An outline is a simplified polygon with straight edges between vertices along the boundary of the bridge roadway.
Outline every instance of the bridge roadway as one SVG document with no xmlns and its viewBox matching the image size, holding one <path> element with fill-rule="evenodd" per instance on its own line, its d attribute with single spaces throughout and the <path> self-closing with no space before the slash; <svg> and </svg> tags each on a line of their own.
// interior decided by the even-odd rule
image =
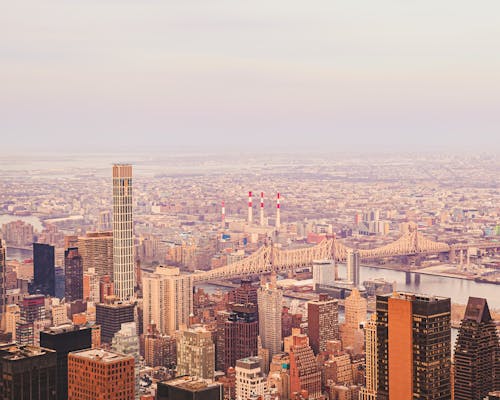
<svg viewBox="0 0 500 400">
<path fill-rule="evenodd" d="M 248 257 L 244 259 L 226 266 L 193 274 L 194 283 L 236 278 L 251 275 L 258 275 L 274 271 L 278 273 L 312 265 L 314 260 L 332 259 L 338 262 L 344 262 L 347 258 L 348 252 L 355 251 L 334 238 L 324 241 L 314 246 L 299 249 L 283 250 L 271 245 L 265 245 Z M 358 250 L 361 260 L 371 260 L 399 256 L 414 256 L 436 254 L 442 254 L 449 255 L 462 250 L 457 246 L 450 246 L 446 243 L 431 241 L 416 230 L 410 230 L 395 241 L 387 245 L 372 249 L 362 249 Z M 498 250 L 500 244 L 494 242 L 489 247 L 482 243 L 480 247 Z"/>
</svg>

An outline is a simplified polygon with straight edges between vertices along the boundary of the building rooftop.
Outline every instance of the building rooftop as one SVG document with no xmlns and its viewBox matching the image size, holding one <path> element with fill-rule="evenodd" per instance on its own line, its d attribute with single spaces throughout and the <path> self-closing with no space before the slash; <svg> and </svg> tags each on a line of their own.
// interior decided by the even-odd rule
<svg viewBox="0 0 500 400">
<path fill-rule="evenodd" d="M 0 357 L 7 360 L 14 361 L 35 357 L 44 355 L 50 353 L 55 353 L 55 351 L 48 349 L 36 346 L 20 346 L 13 343 L 8 344 L 4 344 L 0 345 Z"/>
<path fill-rule="evenodd" d="M 85 359 L 100 361 L 109 363 L 119 361 L 133 359 L 133 356 L 129 355 L 125 355 L 118 353 L 113 352 L 100 349 L 88 349 L 84 350 L 70 353 L 71 355 L 82 358 L 87 358 Z"/>
<path fill-rule="evenodd" d="M 259 357 L 245 357 L 247 358 L 240 359 L 236 361 L 236 367 L 240 367 L 242 368 L 249 369 L 260 368 L 262 359 Z"/>
<path fill-rule="evenodd" d="M 161 382 L 161 384 L 166 385 L 173 386 L 187 390 L 193 392 L 205 390 L 209 388 L 214 388 L 212 387 L 220 386 L 220 384 L 207 379 L 203 379 L 195 377 L 189 376 L 183 376 L 167 381 Z"/>
</svg>

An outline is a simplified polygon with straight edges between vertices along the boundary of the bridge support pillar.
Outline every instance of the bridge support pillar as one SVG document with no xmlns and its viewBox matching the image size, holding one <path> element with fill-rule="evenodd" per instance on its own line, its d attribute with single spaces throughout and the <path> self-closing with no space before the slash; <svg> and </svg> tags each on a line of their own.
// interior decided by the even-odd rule
<svg viewBox="0 0 500 400">
<path fill-rule="evenodd" d="M 406 273 L 405 271 L 405 280 L 406 284 L 411 284 L 411 272 L 407 271 Z"/>
<path fill-rule="evenodd" d="M 415 273 L 414 276 L 414 281 L 416 285 L 419 285 L 420 283 L 421 274 L 419 273 Z"/>
</svg>

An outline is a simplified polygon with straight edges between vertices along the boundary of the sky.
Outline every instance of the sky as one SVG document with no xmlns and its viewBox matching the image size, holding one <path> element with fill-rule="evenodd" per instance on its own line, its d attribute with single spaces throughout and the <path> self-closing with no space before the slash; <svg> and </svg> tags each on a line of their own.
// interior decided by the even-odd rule
<svg viewBox="0 0 500 400">
<path fill-rule="evenodd" d="M 165 152 L 188 148 L 228 151 L 310 151 L 487 150 L 500 150 L 500 2 L 493 0 L 474 2 L 462 0 L 383 0 L 251 1 L 219 0 L 65 0 L 3 1 L 0 17 L 0 154 L 21 150 L 96 151 L 147 149 Z"/>
</svg>

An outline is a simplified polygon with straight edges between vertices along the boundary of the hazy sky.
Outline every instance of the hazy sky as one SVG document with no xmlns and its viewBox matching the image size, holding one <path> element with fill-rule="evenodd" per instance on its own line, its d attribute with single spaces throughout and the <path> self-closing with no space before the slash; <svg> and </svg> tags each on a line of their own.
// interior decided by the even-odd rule
<svg viewBox="0 0 500 400">
<path fill-rule="evenodd" d="M 500 2 L 496 0 L 476 2 L 468 0 L 409 1 L 401 0 L 326 0 L 310 1 L 278 0 L 226 1 L 212 0 L 66 0 L 3 1 L 0 22 L 0 153 L 27 146 L 43 149 L 52 148 L 81 150 L 152 148 L 162 151 L 195 145 L 209 149 L 277 149 L 364 150 L 500 148 Z"/>
</svg>

